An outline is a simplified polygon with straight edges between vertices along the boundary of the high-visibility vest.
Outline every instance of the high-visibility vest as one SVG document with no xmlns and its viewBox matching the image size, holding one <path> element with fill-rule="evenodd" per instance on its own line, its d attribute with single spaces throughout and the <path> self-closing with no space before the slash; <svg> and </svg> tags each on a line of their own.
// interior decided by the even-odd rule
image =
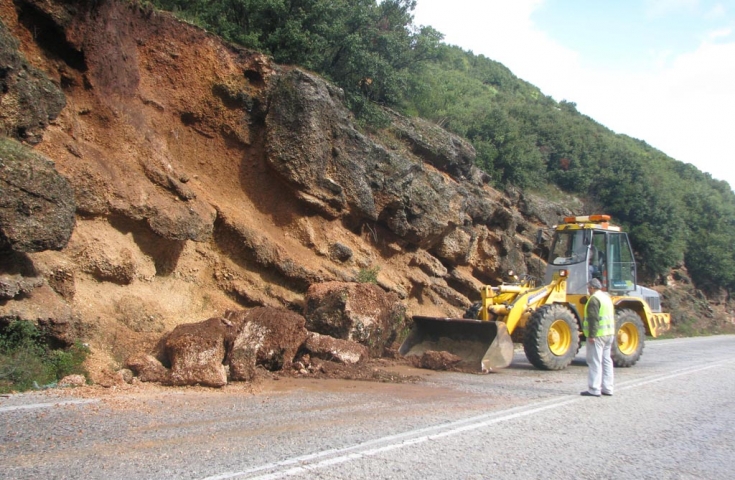
<svg viewBox="0 0 735 480">
<path fill-rule="evenodd" d="M 591 297 L 597 298 L 600 304 L 599 315 L 599 321 L 597 331 L 597 336 L 601 336 L 614 335 L 615 329 L 614 306 L 610 297 L 608 294 L 598 289 Z M 585 316 L 583 324 L 583 333 L 587 338 L 589 335 L 589 330 L 587 310 L 589 302 L 585 306 Z"/>
</svg>

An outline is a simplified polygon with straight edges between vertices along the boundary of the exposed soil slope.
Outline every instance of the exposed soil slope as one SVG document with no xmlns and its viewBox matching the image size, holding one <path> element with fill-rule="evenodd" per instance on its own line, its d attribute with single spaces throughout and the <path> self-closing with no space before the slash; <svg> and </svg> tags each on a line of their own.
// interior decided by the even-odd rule
<svg viewBox="0 0 735 480">
<path fill-rule="evenodd" d="M 41 281 L 37 289 L 2 303 L 3 318 L 27 318 L 87 338 L 92 348 L 91 374 L 98 379 L 119 368 L 129 355 L 151 349 L 161 334 L 178 325 L 220 316 L 226 311 L 262 306 L 283 307 L 302 313 L 308 286 L 330 281 L 350 282 L 371 271 L 383 289 L 397 294 L 406 305 L 407 314 L 458 316 L 477 298 L 480 284 L 496 281 L 507 268 L 539 274 L 544 265 L 533 253 L 532 241 L 536 228 L 553 224 L 570 211 L 525 194 L 503 194 L 491 188 L 473 164 L 475 150 L 463 140 L 424 122 L 395 116 L 393 127 L 371 137 L 356 130 L 336 88 L 307 72 L 276 65 L 259 53 L 228 45 L 203 30 L 125 1 L 63 2 L 32 0 L 0 0 L 3 29 L 17 45 L 14 55 L 26 71 L 43 72 L 45 80 L 63 93 L 64 107 L 49 99 L 33 123 L 19 109 L 0 117 L 5 132 L 55 162 L 55 169 L 72 184 L 77 220 L 67 245 L 60 250 L 6 254 L 6 273 L 25 263 Z M 3 109 L 9 104 L 13 90 L 3 96 Z"/>
</svg>

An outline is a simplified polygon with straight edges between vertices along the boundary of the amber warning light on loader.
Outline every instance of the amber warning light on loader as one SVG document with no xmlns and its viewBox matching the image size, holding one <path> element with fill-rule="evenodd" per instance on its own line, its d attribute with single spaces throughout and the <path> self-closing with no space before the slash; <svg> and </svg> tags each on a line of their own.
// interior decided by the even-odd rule
<svg viewBox="0 0 735 480">
<path fill-rule="evenodd" d="M 606 215 L 601 215 L 577 216 L 564 217 L 564 223 L 579 223 L 602 222 L 606 222 L 611 219 L 610 215 Z"/>
</svg>

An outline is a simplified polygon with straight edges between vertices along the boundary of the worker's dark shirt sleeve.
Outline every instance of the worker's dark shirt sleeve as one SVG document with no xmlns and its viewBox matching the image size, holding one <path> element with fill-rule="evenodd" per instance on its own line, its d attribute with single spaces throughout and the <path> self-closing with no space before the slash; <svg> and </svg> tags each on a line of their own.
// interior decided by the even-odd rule
<svg viewBox="0 0 735 480">
<path fill-rule="evenodd" d="M 597 337 L 597 333 L 599 325 L 600 317 L 599 318 L 600 304 L 599 299 L 593 296 L 589 299 L 586 311 L 587 314 L 588 332 L 589 333 L 588 338 L 593 338 Z"/>
</svg>

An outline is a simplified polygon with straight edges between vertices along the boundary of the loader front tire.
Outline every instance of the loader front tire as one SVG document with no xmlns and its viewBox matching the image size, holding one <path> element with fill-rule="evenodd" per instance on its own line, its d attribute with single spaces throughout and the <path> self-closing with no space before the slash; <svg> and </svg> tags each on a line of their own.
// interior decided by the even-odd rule
<svg viewBox="0 0 735 480">
<path fill-rule="evenodd" d="M 566 306 L 559 304 L 545 305 L 533 313 L 526 326 L 523 344 L 526 357 L 535 367 L 545 370 L 560 370 L 565 368 L 572 362 L 579 348 L 579 328 L 575 316 Z"/>
<path fill-rule="evenodd" d="M 628 309 L 620 309 L 616 314 L 616 333 L 611 352 L 612 359 L 615 367 L 623 368 L 633 366 L 639 359 L 643 352 L 645 337 L 645 332 L 643 321 L 635 311 Z"/>
</svg>

